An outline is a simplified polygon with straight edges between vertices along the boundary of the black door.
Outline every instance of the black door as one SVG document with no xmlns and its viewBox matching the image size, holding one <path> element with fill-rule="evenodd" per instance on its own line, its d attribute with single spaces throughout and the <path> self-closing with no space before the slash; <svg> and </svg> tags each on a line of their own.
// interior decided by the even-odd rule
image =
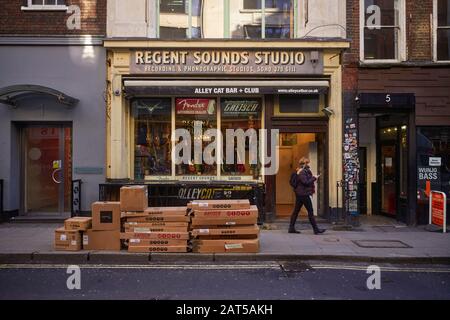
<svg viewBox="0 0 450 320">
<path fill-rule="evenodd" d="M 367 214 L 367 148 L 365 147 L 359 147 L 358 151 L 359 155 L 360 166 L 359 179 L 358 192 L 359 190 L 359 200 L 358 198 L 359 206 L 359 210 L 360 214 Z"/>
</svg>

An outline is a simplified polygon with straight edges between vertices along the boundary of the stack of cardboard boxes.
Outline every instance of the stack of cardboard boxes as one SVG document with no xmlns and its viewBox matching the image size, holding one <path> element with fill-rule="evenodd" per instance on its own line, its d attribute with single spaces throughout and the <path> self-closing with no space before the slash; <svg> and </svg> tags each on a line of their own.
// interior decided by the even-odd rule
<svg viewBox="0 0 450 320">
<path fill-rule="evenodd" d="M 256 206 L 251 206 L 249 200 L 209 200 L 207 201 L 193 201 L 188 205 L 192 218 L 191 229 L 193 252 L 202 253 L 255 253 L 259 252 L 259 228 L 257 224 L 258 210 Z"/>
<path fill-rule="evenodd" d="M 100 250 L 117 251 L 121 249 L 120 234 L 121 221 L 120 218 L 120 202 L 94 202 L 92 205 L 92 229 L 87 230 L 83 237 L 83 250 Z"/>
<path fill-rule="evenodd" d="M 83 233 L 87 232 L 91 228 L 92 224 L 92 219 L 89 217 L 74 217 L 66 220 L 63 227 L 61 227 L 55 230 L 55 250 L 74 251 L 78 251 L 82 249 L 82 239 Z"/>
<path fill-rule="evenodd" d="M 153 207 L 148 208 L 148 199 L 145 187 L 122 187 L 120 194 L 121 206 L 123 225 L 123 232 L 121 236 L 127 246 L 129 252 L 187 252 L 188 248 L 189 232 L 188 233 L 190 218 L 187 214 L 187 207 L 163 207 L 159 208 Z"/>
</svg>

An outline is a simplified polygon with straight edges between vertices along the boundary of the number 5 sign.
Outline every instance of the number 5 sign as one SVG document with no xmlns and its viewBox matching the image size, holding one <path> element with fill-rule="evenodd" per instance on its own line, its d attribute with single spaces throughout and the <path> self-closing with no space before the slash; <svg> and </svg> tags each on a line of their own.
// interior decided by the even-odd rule
<svg viewBox="0 0 450 320">
<path fill-rule="evenodd" d="M 430 197 L 429 214 L 429 224 L 436 225 L 443 228 L 443 232 L 446 233 L 446 194 L 442 192 L 435 191 L 431 191 Z"/>
</svg>

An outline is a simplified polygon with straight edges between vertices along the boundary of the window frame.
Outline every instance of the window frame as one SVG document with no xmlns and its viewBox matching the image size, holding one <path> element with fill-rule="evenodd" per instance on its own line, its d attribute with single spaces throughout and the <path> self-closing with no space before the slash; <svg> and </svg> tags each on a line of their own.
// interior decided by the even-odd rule
<svg viewBox="0 0 450 320">
<path fill-rule="evenodd" d="M 223 20 L 223 31 L 222 39 L 231 39 L 230 26 L 230 0 L 223 0 L 224 5 Z M 255 12 L 262 12 L 261 31 L 261 39 L 266 39 L 265 34 L 265 12 L 283 12 L 278 9 L 274 8 L 265 8 L 265 0 L 261 0 L 262 2 L 262 9 L 240 9 L 240 12 L 244 13 Z M 297 39 L 298 37 L 299 14 L 298 12 L 299 4 L 299 0 L 292 0 L 293 20 L 293 36 L 288 40 Z M 192 35 L 192 0 L 187 0 L 188 8 L 188 26 L 187 35 L 186 39 L 199 39 L 199 38 L 193 38 Z M 156 21 L 156 38 L 161 40 L 160 33 L 160 17 L 161 13 L 160 6 L 160 0 L 156 0 L 156 10 L 157 14 Z M 164 39 L 167 40 L 173 40 L 171 39 Z M 206 38 L 200 38 L 201 40 Z"/>
<path fill-rule="evenodd" d="M 68 6 L 66 5 L 65 0 L 55 0 L 56 4 L 55 5 L 51 4 L 45 4 L 45 0 L 42 0 L 44 4 L 40 5 L 34 4 L 33 5 L 32 0 L 27 0 L 27 4 L 21 7 L 22 12 L 23 11 L 66 11 L 68 10 Z M 58 2 L 64 2 L 64 4 L 58 4 Z"/>
<path fill-rule="evenodd" d="M 432 31 L 433 39 L 433 62 L 442 64 L 446 64 L 450 63 L 450 56 L 448 60 L 438 60 L 438 53 L 437 51 L 438 41 L 437 37 L 438 29 L 449 29 L 450 31 L 450 25 L 443 27 L 439 27 L 438 24 L 438 1 L 440 0 L 433 0 L 433 16 L 432 20 L 433 26 L 433 33 Z"/>
<path fill-rule="evenodd" d="M 205 96 L 191 95 L 187 96 L 183 95 L 150 95 L 136 97 L 136 99 L 153 99 L 164 98 L 171 99 L 171 148 L 170 152 L 171 156 L 171 175 L 152 175 L 144 176 L 144 180 L 138 180 L 141 182 L 153 182 L 176 181 L 182 182 L 197 181 L 203 181 L 208 182 L 212 181 L 225 182 L 235 181 L 242 182 L 263 182 L 265 178 L 265 165 L 261 166 L 259 178 L 255 179 L 251 176 L 228 175 L 223 175 L 221 171 L 222 163 L 216 163 L 217 170 L 216 175 L 201 176 L 197 180 L 196 175 L 176 175 L 175 152 L 174 147 L 176 143 L 175 139 L 176 119 L 176 99 L 182 97 L 197 98 L 201 99 Z M 135 157 L 135 126 L 136 122 L 131 111 L 132 105 L 129 100 L 126 105 L 129 111 L 128 124 L 129 128 L 127 141 L 131 147 L 129 151 L 129 170 L 128 174 L 131 180 L 135 180 L 135 167 L 134 163 Z M 260 118 L 261 129 L 265 129 L 265 95 L 233 95 L 232 98 L 241 98 L 245 99 L 258 98 L 261 102 L 261 120 Z M 222 132 L 222 113 L 221 100 L 231 98 L 227 96 L 213 95 L 207 97 L 217 99 L 216 121 L 217 123 L 217 130 Z M 266 138 L 264 134 L 257 143 L 262 143 L 262 148 L 258 148 L 258 155 L 259 157 L 266 152 L 265 142 Z M 221 160 L 223 153 L 223 146 L 222 142 L 225 142 L 225 136 L 221 142 L 220 138 L 217 145 L 217 158 Z"/>
<path fill-rule="evenodd" d="M 398 27 L 399 29 L 398 34 L 397 49 L 398 53 L 396 59 L 365 59 L 365 49 L 364 45 L 365 35 L 365 0 L 359 0 L 360 10 L 360 23 L 359 27 L 360 41 L 360 61 L 365 64 L 391 64 L 400 63 L 406 60 L 406 7 L 405 0 L 397 0 L 399 5 L 399 20 Z M 396 28 L 396 26 L 380 26 L 383 27 L 391 27 Z"/>
</svg>

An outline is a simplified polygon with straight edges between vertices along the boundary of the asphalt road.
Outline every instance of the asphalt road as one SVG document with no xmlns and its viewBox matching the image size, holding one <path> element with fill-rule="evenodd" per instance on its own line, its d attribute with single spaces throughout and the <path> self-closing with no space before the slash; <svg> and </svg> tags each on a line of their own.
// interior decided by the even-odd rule
<svg viewBox="0 0 450 320">
<path fill-rule="evenodd" d="M 450 266 L 395 266 L 387 265 L 381 266 L 381 290 L 369 290 L 366 285 L 367 279 L 370 275 L 366 273 L 367 265 L 342 265 L 290 263 L 282 264 L 277 263 L 247 264 L 240 263 L 231 265 L 137 266 L 81 266 L 80 289 L 69 290 L 66 283 L 69 276 L 66 266 L 34 265 L 0 265 L 0 299 L 155 299 L 159 300 L 186 299 L 240 300 L 245 299 L 380 299 L 450 299 Z"/>
</svg>

